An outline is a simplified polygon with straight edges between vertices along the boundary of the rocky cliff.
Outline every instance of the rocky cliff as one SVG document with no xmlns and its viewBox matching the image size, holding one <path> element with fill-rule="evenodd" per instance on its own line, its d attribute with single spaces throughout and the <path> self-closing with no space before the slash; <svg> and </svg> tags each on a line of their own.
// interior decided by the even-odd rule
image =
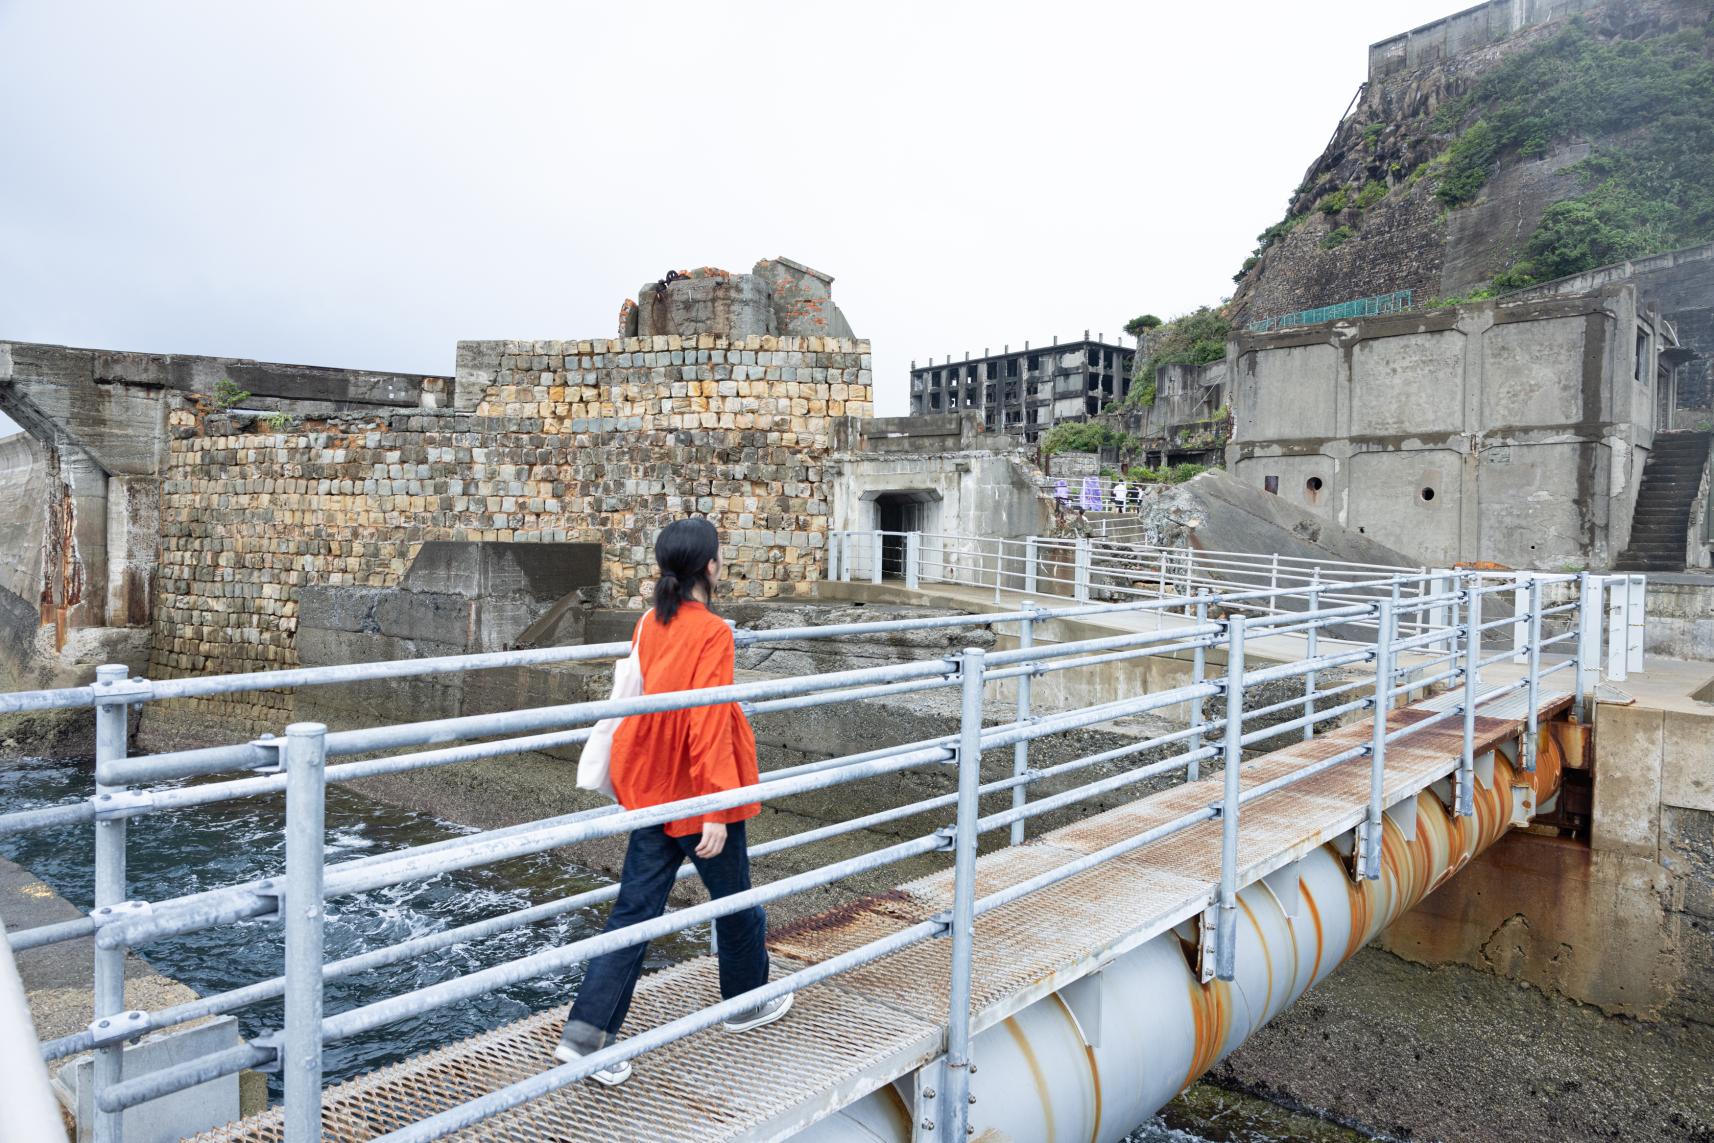
<svg viewBox="0 0 1714 1143">
<path fill-rule="evenodd" d="M 1240 273 L 1231 311 L 1239 324 L 1353 299 L 1408 289 L 1417 307 L 1434 298 L 1528 285 L 1611 262 L 1714 239 L 1714 8 L 1704 0 L 1607 0 L 1485 36 L 1375 68 L 1329 142 L 1291 196 L 1285 219 L 1265 232 Z"/>
</svg>

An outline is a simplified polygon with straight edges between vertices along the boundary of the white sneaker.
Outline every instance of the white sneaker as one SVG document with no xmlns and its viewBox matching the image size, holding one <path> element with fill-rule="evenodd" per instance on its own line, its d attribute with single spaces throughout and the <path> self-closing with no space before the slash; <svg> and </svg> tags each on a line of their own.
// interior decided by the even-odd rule
<svg viewBox="0 0 1714 1143">
<path fill-rule="evenodd" d="M 742 1012 L 724 1021 L 722 1026 L 729 1032 L 742 1032 L 774 1022 L 783 1017 L 791 1008 L 796 993 L 788 993 L 754 1009 Z"/>
<path fill-rule="evenodd" d="M 626 1060 L 595 1071 L 587 1077 L 607 1086 L 614 1086 L 624 1083 L 632 1074 L 632 1064 L 630 1060 Z M 554 1050 L 554 1057 L 563 1063 L 574 1063 L 584 1057 L 563 1041 Z"/>
</svg>

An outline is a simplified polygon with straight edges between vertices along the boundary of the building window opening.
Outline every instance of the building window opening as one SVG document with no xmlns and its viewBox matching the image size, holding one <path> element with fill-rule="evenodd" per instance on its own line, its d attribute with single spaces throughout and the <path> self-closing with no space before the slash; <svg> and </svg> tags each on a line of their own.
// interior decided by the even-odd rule
<svg viewBox="0 0 1714 1143">
<path fill-rule="evenodd" d="M 1419 494 L 1422 501 L 1426 502 L 1430 502 L 1434 500 L 1436 495 L 1435 489 L 1431 487 L 1423 487 Z"/>
<path fill-rule="evenodd" d="M 1279 486 L 1279 479 L 1278 475 L 1269 474 L 1264 476 L 1264 491 L 1271 494 L 1278 494 Z"/>
<path fill-rule="evenodd" d="M 1648 335 L 1640 329 L 1636 336 L 1635 364 L 1634 379 L 1640 383 L 1646 383 L 1649 379 L 1649 373 L 1647 369 L 1648 353 Z"/>
</svg>

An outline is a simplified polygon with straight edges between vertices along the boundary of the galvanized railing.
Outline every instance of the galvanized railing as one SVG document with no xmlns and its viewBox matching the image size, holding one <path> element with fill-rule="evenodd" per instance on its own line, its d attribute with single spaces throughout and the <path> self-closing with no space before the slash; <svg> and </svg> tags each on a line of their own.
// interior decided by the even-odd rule
<svg viewBox="0 0 1714 1143">
<path fill-rule="evenodd" d="M 1222 872 L 1205 941 L 1216 976 L 1232 979 L 1240 813 L 1244 804 L 1334 765 L 1368 755 L 1372 795 L 1356 841 L 1360 876 L 1378 878 L 1386 746 L 1449 718 L 1463 718 L 1464 748 L 1456 779 L 1458 812 L 1471 812 L 1474 722 L 1478 707 L 1523 690 L 1529 711 L 1523 766 L 1532 768 L 1539 689 L 1553 674 L 1570 669 L 1579 711 L 1596 678 L 1604 626 L 1603 591 L 1626 597 L 1629 577 L 1532 576 L 1519 614 L 1484 622 L 1482 599 L 1518 589 L 1465 572 L 1446 580 L 1413 573 L 1375 579 L 1381 598 L 1341 603 L 1300 584 L 1044 610 L 1027 601 L 1017 610 L 737 633 L 739 645 L 932 629 L 1015 627 L 1016 648 L 698 690 L 345 730 L 298 722 L 277 738 L 127 758 L 127 710 L 151 701 L 553 662 L 614 660 L 629 649 L 625 643 L 158 681 L 128 678 L 124 667 L 101 667 L 93 686 L 0 695 L 0 712 L 93 706 L 97 733 L 95 791 L 87 800 L 0 815 L 0 833 L 83 824 L 95 827 L 96 903 L 87 917 L 10 934 L 15 951 L 94 935 L 95 1019 L 86 1030 L 40 1045 L 46 1060 L 93 1050 L 97 1140 L 119 1143 L 123 1110 L 249 1067 L 283 1070 L 285 1134 L 292 1143 L 319 1138 L 323 1045 L 765 903 L 928 854 L 951 854 L 955 873 L 951 911 L 383 1136 L 390 1143 L 433 1140 L 775 998 L 926 941 L 949 938 L 952 993 L 938 1083 L 947 1096 L 936 1136 L 962 1141 L 968 1112 L 972 939 L 974 918 L 1204 821 L 1222 822 Z M 322 1009 L 325 982 L 563 915 L 617 896 L 611 885 L 324 963 L 323 901 L 720 810 L 942 764 L 956 766 L 957 790 L 753 845 L 756 858 L 931 811 L 950 811 L 953 820 L 933 831 L 644 922 L 331 1014 Z M 769 771 L 759 785 L 637 810 L 608 806 L 332 864 L 324 859 L 326 783 L 582 743 L 598 719 L 735 702 L 758 714 L 957 686 L 963 695 L 959 732 Z M 131 816 L 285 791 L 285 867 L 279 875 L 152 902 L 127 900 L 125 830 Z M 1027 821 L 1166 774 L 1196 780 L 1201 763 L 1218 757 L 1226 766 L 1220 797 L 1174 820 L 1001 891 L 977 898 L 973 872 L 979 835 L 1003 829 L 1018 843 Z M 247 918 L 277 918 L 285 927 L 283 975 L 151 1012 L 123 1009 L 123 959 L 127 949 Z M 144 1034 L 284 996 L 283 1026 L 242 1045 L 131 1078 L 123 1076 L 123 1044 Z M 1163 656 L 1190 660 L 1183 685 L 1061 712 L 1032 711 L 1031 681 L 1047 675 Z M 1367 742 L 1245 791 L 1238 781 L 1244 749 L 1286 735 L 1298 737 L 1371 710 L 1374 730 Z M 1128 745 L 1045 766 L 1031 766 L 1029 744 L 1045 737 L 1177 707 L 1183 724 Z M 1152 611 L 1164 616 L 1160 628 L 1043 645 L 1034 638 L 1045 621 Z M 1462 686 L 1461 705 L 1401 729 L 1388 730 L 1385 714 L 1401 697 L 1439 686 Z M 1031 785 L 1166 747 L 1170 756 L 1030 801 Z M 1016 684 L 1016 718 L 984 726 L 983 688 L 1008 679 Z M 1481 689 L 1480 671 L 1522 653 L 1525 671 L 1514 682 Z M 978 765 L 983 751 L 1013 748 L 1011 775 L 984 782 Z M 1247 690 L 1296 680 L 1302 692 L 1245 710 Z M 1520 622 L 1524 641 L 1488 656 L 1483 635 Z M 1455 618 L 1409 635 L 1401 623 L 1449 607 Z M 1245 647 L 1262 638 L 1274 649 L 1274 664 L 1257 667 Z M 1246 608 L 1292 595 L 1301 608 L 1246 615 Z M 1365 620 L 1375 636 L 1354 643 L 1331 636 Z M 1010 791 L 1009 807 L 983 815 L 978 798 Z M 1605 630 L 1627 662 L 1627 624 Z M 1359 678 L 1326 682 L 1338 668 L 1359 668 Z M 1225 654 L 1224 670 L 1210 674 L 1210 652 Z M 181 786 L 169 783 L 212 774 L 221 780 Z"/>
<path fill-rule="evenodd" d="M 1013 539 L 914 532 L 840 531 L 830 535 L 829 579 L 847 582 L 898 580 L 910 589 L 938 583 L 990 589 L 997 603 L 1007 591 L 1029 596 L 1061 596 L 1082 602 L 1188 598 L 1203 589 L 1221 595 L 1253 589 L 1232 603 L 1249 614 L 1274 614 L 1332 603 L 1371 603 L 1383 598 L 1399 602 L 1444 595 L 1458 570 L 1400 566 L 1166 546 L 1150 542 L 1140 533 L 1077 538 L 1031 537 Z M 1451 607 L 1444 605 L 1422 610 L 1403 622 L 1404 631 L 1451 630 Z M 1481 572 L 1485 583 L 1509 582 L 1517 593 L 1534 572 Z M 1358 617 L 1350 623 L 1374 629 L 1373 617 Z"/>
</svg>

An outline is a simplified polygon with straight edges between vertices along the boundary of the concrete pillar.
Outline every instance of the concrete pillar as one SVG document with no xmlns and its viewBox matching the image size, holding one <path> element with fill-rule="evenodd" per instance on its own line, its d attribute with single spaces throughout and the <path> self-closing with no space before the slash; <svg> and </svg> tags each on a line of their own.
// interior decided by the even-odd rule
<svg viewBox="0 0 1714 1143">
<path fill-rule="evenodd" d="M 106 593 L 106 625 L 140 627 L 150 623 L 159 529 L 158 481 L 151 477 L 108 477 L 106 524 L 107 556 Z"/>
</svg>

